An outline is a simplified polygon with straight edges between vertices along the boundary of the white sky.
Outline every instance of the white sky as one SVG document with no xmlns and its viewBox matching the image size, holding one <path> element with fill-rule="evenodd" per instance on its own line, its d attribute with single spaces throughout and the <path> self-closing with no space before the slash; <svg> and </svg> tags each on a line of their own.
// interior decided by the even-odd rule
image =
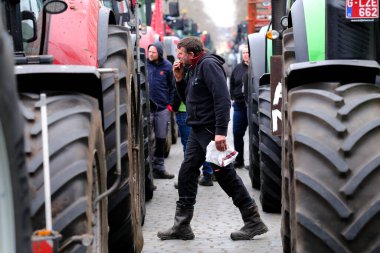
<svg viewBox="0 0 380 253">
<path fill-rule="evenodd" d="M 236 10 L 235 1 L 227 0 L 202 0 L 202 1 L 204 5 L 204 10 L 211 18 L 215 23 L 217 26 L 222 27 L 232 27 L 234 24 L 235 14 Z"/>
</svg>

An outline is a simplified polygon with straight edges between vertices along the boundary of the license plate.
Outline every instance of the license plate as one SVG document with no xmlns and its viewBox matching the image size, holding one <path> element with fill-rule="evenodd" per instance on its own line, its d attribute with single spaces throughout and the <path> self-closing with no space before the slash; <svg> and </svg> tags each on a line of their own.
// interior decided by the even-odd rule
<svg viewBox="0 0 380 253">
<path fill-rule="evenodd" d="M 377 0 L 346 0 L 346 18 L 351 20 L 352 21 L 374 21 L 374 20 L 379 18 L 379 1 Z"/>
</svg>

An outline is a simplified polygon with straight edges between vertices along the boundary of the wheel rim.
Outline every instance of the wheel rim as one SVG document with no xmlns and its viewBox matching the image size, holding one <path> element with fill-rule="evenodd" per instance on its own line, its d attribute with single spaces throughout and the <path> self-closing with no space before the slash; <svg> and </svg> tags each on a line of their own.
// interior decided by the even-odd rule
<svg viewBox="0 0 380 253">
<path fill-rule="evenodd" d="M 14 210 L 13 195 L 11 181 L 9 162 L 7 154 L 5 139 L 1 122 L 0 123 L 0 208 L 0 225 L 1 223 L 0 232 L 0 252 L 16 252 L 15 239 L 15 233 Z"/>
</svg>

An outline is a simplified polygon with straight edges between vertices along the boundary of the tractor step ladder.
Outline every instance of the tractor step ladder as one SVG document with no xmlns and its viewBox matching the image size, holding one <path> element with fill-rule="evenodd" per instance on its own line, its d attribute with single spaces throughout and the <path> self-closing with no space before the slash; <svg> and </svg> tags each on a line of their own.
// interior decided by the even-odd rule
<svg viewBox="0 0 380 253">
<path fill-rule="evenodd" d="M 51 199 L 50 176 L 49 152 L 48 139 L 47 117 L 46 100 L 46 94 L 40 94 L 41 108 L 41 121 L 42 131 L 43 153 L 44 180 L 45 204 L 45 216 L 46 228 L 44 229 L 38 230 L 33 233 L 32 238 L 33 253 L 58 253 L 58 242 L 61 236 L 58 232 L 53 230 L 52 225 Z"/>
</svg>

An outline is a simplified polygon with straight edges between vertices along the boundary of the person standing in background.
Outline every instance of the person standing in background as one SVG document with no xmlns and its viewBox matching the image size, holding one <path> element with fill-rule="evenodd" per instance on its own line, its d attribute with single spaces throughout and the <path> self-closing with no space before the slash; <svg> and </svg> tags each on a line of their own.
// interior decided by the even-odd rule
<svg viewBox="0 0 380 253">
<path fill-rule="evenodd" d="M 149 96 L 151 105 L 151 112 L 150 117 L 151 123 L 155 136 L 155 141 L 154 152 L 152 160 L 153 173 L 153 177 L 157 179 L 169 179 L 174 178 L 174 175 L 167 172 L 164 163 L 164 151 L 168 130 L 170 118 L 170 114 L 173 110 L 172 107 L 175 89 L 173 82 L 173 77 L 172 64 L 167 60 L 163 58 L 163 47 L 160 42 L 157 42 L 148 46 L 148 60 L 147 64 L 148 70 Z"/>
<path fill-rule="evenodd" d="M 234 168 L 244 168 L 244 136 L 248 125 L 247 112 L 247 107 L 245 102 L 244 87 L 244 77 L 248 74 L 249 56 L 248 46 L 245 45 L 242 51 L 242 62 L 237 65 L 232 72 L 230 80 L 230 95 L 233 102 L 233 132 L 234 146 L 236 151 L 238 151 L 238 155 L 234 163 Z"/>
</svg>

